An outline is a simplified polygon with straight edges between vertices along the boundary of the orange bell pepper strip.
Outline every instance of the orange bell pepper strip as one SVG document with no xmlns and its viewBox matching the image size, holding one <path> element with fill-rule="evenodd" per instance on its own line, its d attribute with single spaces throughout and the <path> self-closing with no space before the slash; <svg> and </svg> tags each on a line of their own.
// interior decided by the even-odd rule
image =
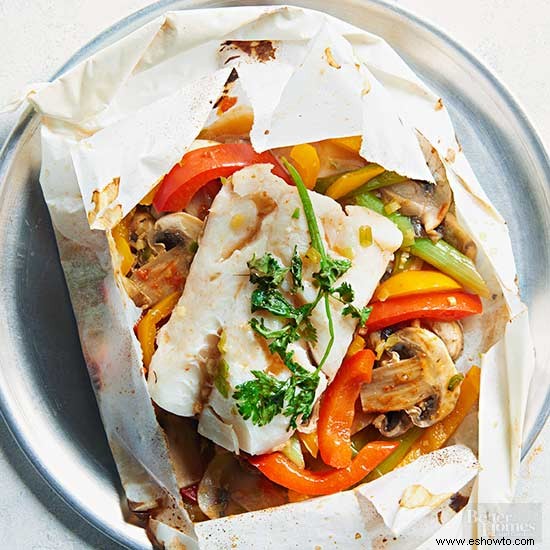
<svg viewBox="0 0 550 550">
<path fill-rule="evenodd" d="M 460 394 L 454 409 L 450 414 L 440 421 L 433 425 L 425 429 L 420 437 L 412 446 L 399 465 L 399 467 L 407 464 L 415 460 L 421 456 L 441 448 L 457 429 L 479 398 L 480 386 L 480 376 L 481 372 L 480 368 L 476 366 L 472 366 L 462 382 Z"/>
<path fill-rule="evenodd" d="M 346 357 L 350 357 L 354 355 L 365 348 L 365 343 L 366 345 L 365 339 L 358 335 L 356 335 L 353 339 L 347 351 L 346 356 Z"/>
<path fill-rule="evenodd" d="M 314 189 L 320 169 L 320 161 L 316 148 L 309 144 L 301 144 L 293 147 L 290 153 L 290 157 L 295 167 L 299 173 L 305 185 L 309 189 Z"/>
<path fill-rule="evenodd" d="M 157 325 L 163 320 L 170 315 L 180 297 L 181 292 L 174 292 L 163 299 L 149 310 L 147 312 L 139 322 L 137 329 L 137 335 L 142 349 L 144 366 L 148 369 L 155 349 L 155 344 Z"/>
<path fill-rule="evenodd" d="M 250 458 L 249 462 L 260 470 L 270 480 L 289 489 L 298 493 L 310 496 L 316 496 L 332 494 L 349 488 L 358 483 L 381 462 L 398 446 L 398 442 L 375 441 L 366 444 L 347 468 L 337 469 L 321 472 L 317 472 L 301 469 L 281 453 L 277 452 Z"/>
<path fill-rule="evenodd" d="M 135 258 L 131 250 L 129 242 L 129 229 L 128 224 L 131 216 L 126 216 L 115 226 L 113 228 L 111 233 L 114 240 L 116 249 L 121 257 L 120 268 L 122 275 L 126 275 L 134 264 Z"/>
<path fill-rule="evenodd" d="M 412 270 L 398 273 L 388 278 L 378 286 L 373 297 L 373 301 L 384 301 L 389 298 L 432 292 L 448 291 L 453 290 L 462 290 L 461 285 L 447 275 L 436 271 L 422 270 Z"/>
<path fill-rule="evenodd" d="M 334 138 L 327 140 L 338 146 L 350 152 L 359 153 L 361 147 L 362 141 L 362 136 L 353 136 L 349 137 L 339 138 Z"/>
<path fill-rule="evenodd" d="M 319 450 L 324 463 L 335 468 L 348 468 L 352 463 L 351 429 L 355 412 L 355 403 L 359 395 L 362 384 L 371 382 L 372 372 L 375 356 L 371 350 L 364 349 L 345 359 L 334 379 L 330 384 L 321 399 L 317 429 Z"/>
<path fill-rule="evenodd" d="M 467 316 L 481 313 L 483 308 L 480 298 L 476 295 L 463 292 L 450 291 L 398 297 L 382 302 L 371 303 L 372 311 L 365 325 L 370 331 L 375 331 L 391 325 L 410 320 L 424 318 L 430 318 L 442 320 L 457 320 Z"/>
</svg>

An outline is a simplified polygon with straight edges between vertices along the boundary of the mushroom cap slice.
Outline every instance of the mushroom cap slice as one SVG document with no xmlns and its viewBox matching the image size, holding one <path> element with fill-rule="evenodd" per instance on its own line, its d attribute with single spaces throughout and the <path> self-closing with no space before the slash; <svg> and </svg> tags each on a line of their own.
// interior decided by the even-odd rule
<svg viewBox="0 0 550 550">
<path fill-rule="evenodd" d="M 364 385 L 361 391 L 361 404 L 365 412 L 386 413 L 390 411 L 405 411 L 409 416 L 413 424 L 422 427 L 427 427 L 437 422 L 449 414 L 454 408 L 460 392 L 460 385 L 456 385 L 452 391 L 448 389 L 449 381 L 458 372 L 443 341 L 435 334 L 423 328 L 407 327 L 396 332 L 387 339 L 387 346 L 392 356 L 391 360 L 383 362 L 382 366 L 374 369 L 371 383 Z"/>
<path fill-rule="evenodd" d="M 438 336 L 445 344 L 449 352 L 449 354 L 454 361 L 457 360 L 462 352 L 464 345 L 464 339 L 462 327 L 459 321 L 444 321 L 433 319 L 424 319 L 422 322 L 423 325 Z"/>
<path fill-rule="evenodd" d="M 396 201 L 401 207 L 399 212 L 405 215 L 418 217 L 421 221 L 428 234 L 441 224 L 447 213 L 452 201 L 452 192 L 447 181 L 440 181 L 435 184 L 408 180 L 379 190 L 386 201 Z"/>
<path fill-rule="evenodd" d="M 445 217 L 441 226 L 443 238 L 450 244 L 472 260 L 475 261 L 477 253 L 477 246 L 471 237 L 460 225 L 454 213 L 448 212 Z"/>
<path fill-rule="evenodd" d="M 392 438 L 393 437 L 398 437 L 408 431 L 412 427 L 412 422 L 409 416 L 403 411 L 391 411 L 387 413 L 378 415 L 374 420 L 373 424 L 383 436 Z"/>
<path fill-rule="evenodd" d="M 198 240 L 203 228 L 203 221 L 196 217 L 184 212 L 176 212 L 162 217 L 157 220 L 153 229 L 153 236 L 152 240 L 154 244 L 163 243 L 169 249 L 176 245 Z"/>
</svg>

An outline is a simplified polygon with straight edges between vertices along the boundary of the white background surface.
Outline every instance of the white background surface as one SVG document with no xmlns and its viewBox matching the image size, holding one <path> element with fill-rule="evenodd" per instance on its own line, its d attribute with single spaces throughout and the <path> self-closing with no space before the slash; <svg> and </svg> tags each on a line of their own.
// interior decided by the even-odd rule
<svg viewBox="0 0 550 550">
<path fill-rule="evenodd" d="M 550 0 L 396 0 L 398 4 L 432 21 L 478 56 L 501 78 L 524 107 L 546 146 L 550 150 Z M 13 96 L 27 83 L 45 80 L 77 50 L 107 26 L 150 3 L 145 0 L 0 0 L 0 106 Z M 29 464 L 0 419 L 0 549 L 116 549 L 120 548 L 88 525 L 66 506 L 48 487 Z M 548 484 L 550 480 L 550 454 L 544 450 L 550 443 L 550 429 L 547 425 L 524 463 L 517 495 L 517 501 L 543 503 L 543 518 L 548 518 Z M 5 140 L 16 115 L 0 115 L 0 145 Z M 536 548 L 550 548 L 550 526 L 543 530 L 544 543 Z"/>
</svg>

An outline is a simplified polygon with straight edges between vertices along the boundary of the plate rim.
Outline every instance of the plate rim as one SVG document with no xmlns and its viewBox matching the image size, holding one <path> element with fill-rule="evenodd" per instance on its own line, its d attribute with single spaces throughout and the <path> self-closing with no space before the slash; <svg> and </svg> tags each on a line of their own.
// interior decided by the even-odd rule
<svg viewBox="0 0 550 550">
<path fill-rule="evenodd" d="M 417 15 L 411 10 L 384 0 L 348 0 L 353 4 L 371 5 L 377 8 L 396 14 L 407 21 L 434 35 L 474 66 L 478 72 L 497 93 L 515 115 L 518 124 L 527 140 L 527 147 L 533 154 L 537 162 L 550 181 L 550 157 L 535 126 L 515 95 L 491 69 L 473 53 L 430 20 Z M 11 435 L 26 458 L 47 484 L 63 501 L 86 522 L 115 542 L 127 548 L 135 547 L 135 539 L 130 538 L 123 532 L 103 523 L 94 513 L 93 509 L 81 505 L 71 494 L 66 492 L 58 479 L 48 469 L 34 450 L 32 445 L 23 435 L 14 409 L 10 404 L 1 386 L 0 389 L 0 414 Z M 128 33 L 138 26 L 146 23 L 165 11 L 197 8 L 211 9 L 216 6 L 205 5 L 199 0 L 159 0 L 124 17 L 102 31 L 73 54 L 47 81 L 51 82 L 94 53 L 108 45 L 113 37 L 122 32 Z M 0 151 L 0 183 L 4 181 L 19 148 L 28 136 L 33 133 L 38 125 L 38 116 L 29 105 L 22 113 L 7 137 Z M 542 407 L 531 430 L 523 440 L 521 459 L 525 459 L 550 415 L 550 387 Z M 244 5 L 235 1 L 234 6 Z"/>
</svg>

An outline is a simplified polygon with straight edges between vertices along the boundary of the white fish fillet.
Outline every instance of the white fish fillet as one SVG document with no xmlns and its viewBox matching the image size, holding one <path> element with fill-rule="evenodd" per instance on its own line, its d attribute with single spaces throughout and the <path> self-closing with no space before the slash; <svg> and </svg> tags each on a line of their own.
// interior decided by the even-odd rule
<svg viewBox="0 0 550 550">
<path fill-rule="evenodd" d="M 289 265 L 295 245 L 302 256 L 310 248 L 310 237 L 297 190 L 272 174 L 269 165 L 255 165 L 236 172 L 215 198 L 182 296 L 169 321 L 159 332 L 158 347 L 150 366 L 149 389 L 153 400 L 164 409 L 181 416 L 199 415 L 199 433 L 235 453 L 241 449 L 252 454 L 264 453 L 284 443 L 290 436 L 287 417 L 279 415 L 269 425 L 258 427 L 240 417 L 231 396 L 236 386 L 253 378 L 251 370 L 267 371 L 282 379 L 289 375 L 277 357 L 269 353 L 264 340 L 253 332 L 249 324 L 252 315 L 250 305 L 253 286 L 249 281 L 247 263 L 254 254 L 258 257 L 269 251 L 284 265 Z M 349 282 L 355 291 L 354 305 L 361 308 L 369 301 L 394 252 L 401 243 L 402 237 L 396 226 L 383 217 L 362 207 L 350 206 L 344 212 L 338 203 L 328 197 L 311 192 L 311 198 L 328 253 L 334 258 L 343 258 L 342 251 L 354 251 L 353 265 L 340 280 Z M 347 350 L 356 326 L 356 320 L 341 315 L 342 304 L 332 300 L 335 335 L 335 343 L 323 370 L 318 397 L 335 374 Z M 312 321 L 318 332 L 318 343 L 309 349 L 303 340 L 292 345 L 296 360 L 306 369 L 313 370 L 325 350 L 329 336 L 323 303 L 313 311 Z M 218 341 L 222 330 L 225 335 L 223 358 L 229 366 L 229 397 L 224 397 L 211 383 L 210 365 L 219 361 Z M 318 267 L 309 265 L 304 264 L 304 291 L 291 298 L 301 303 L 313 301 L 317 291 L 311 283 L 311 275 Z M 365 225 L 372 227 L 373 245 L 366 247 L 359 245 L 359 228 Z M 297 208 L 302 214 L 296 219 L 293 215 Z"/>
</svg>

